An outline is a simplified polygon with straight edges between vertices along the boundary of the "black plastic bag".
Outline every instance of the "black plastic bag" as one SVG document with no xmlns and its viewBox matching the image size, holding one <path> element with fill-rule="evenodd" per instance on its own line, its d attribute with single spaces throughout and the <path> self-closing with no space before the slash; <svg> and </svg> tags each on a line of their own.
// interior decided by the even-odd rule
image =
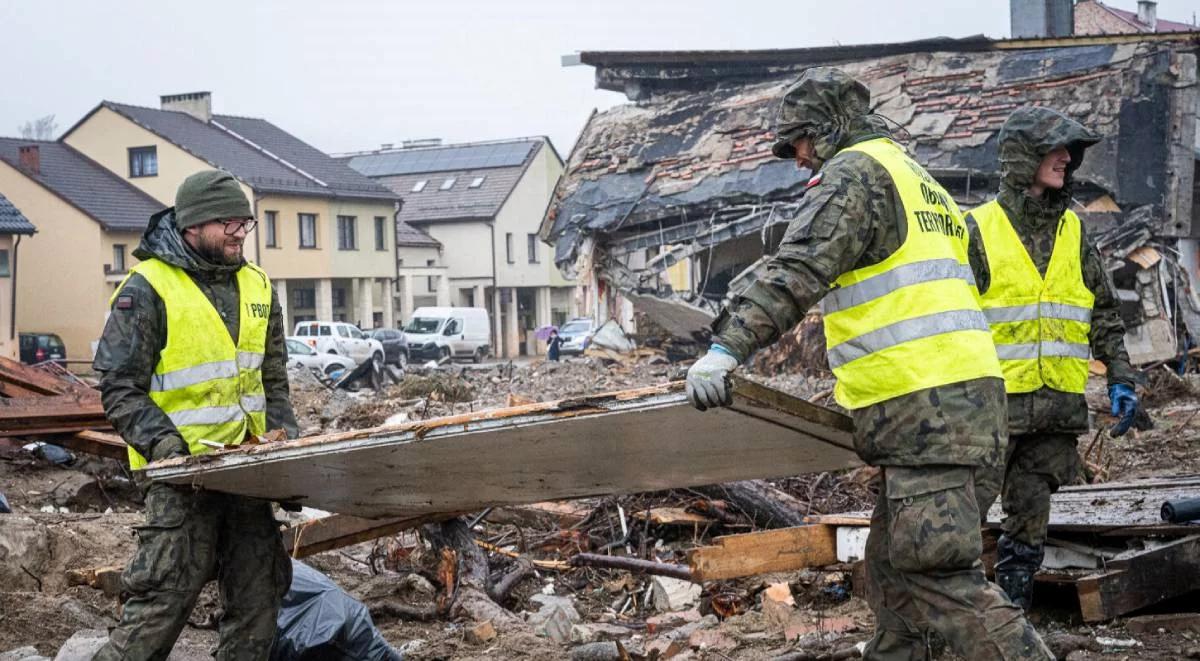
<svg viewBox="0 0 1200 661">
<path fill-rule="evenodd" d="M 402 655 L 385 641 L 374 625 L 367 608 L 342 590 L 326 576 L 314 569 L 293 559 L 293 577 L 290 589 L 285 596 L 279 613 L 276 640 L 270 657 L 272 661 L 402 661 Z"/>
</svg>

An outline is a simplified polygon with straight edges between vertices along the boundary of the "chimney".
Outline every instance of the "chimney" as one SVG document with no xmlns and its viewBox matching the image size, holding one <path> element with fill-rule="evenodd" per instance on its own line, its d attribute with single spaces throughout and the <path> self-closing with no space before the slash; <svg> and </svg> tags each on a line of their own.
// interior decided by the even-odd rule
<svg viewBox="0 0 1200 661">
<path fill-rule="evenodd" d="M 184 112 L 206 123 L 212 119 L 211 92 L 203 91 L 199 92 L 160 96 L 161 110 Z"/>
<path fill-rule="evenodd" d="M 40 174 L 40 148 L 36 145 L 19 146 L 19 163 L 22 168 L 34 174 Z"/>
<path fill-rule="evenodd" d="M 1073 4 L 1072 0 L 1010 0 L 1011 37 L 1015 39 L 1063 37 L 1072 35 L 1074 29 Z"/>
<path fill-rule="evenodd" d="M 1156 32 L 1156 2 L 1152 0 L 1139 0 L 1138 5 L 1138 21 L 1148 26 L 1151 32 Z"/>
</svg>

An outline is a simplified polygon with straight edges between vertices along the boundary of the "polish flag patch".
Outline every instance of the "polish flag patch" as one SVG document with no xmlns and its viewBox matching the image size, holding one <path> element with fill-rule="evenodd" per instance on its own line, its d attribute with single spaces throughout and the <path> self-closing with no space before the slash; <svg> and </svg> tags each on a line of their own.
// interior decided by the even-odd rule
<svg viewBox="0 0 1200 661">
<path fill-rule="evenodd" d="M 823 174 L 819 173 L 810 177 L 805 187 L 806 190 L 812 188 L 816 186 L 821 182 Z"/>
</svg>

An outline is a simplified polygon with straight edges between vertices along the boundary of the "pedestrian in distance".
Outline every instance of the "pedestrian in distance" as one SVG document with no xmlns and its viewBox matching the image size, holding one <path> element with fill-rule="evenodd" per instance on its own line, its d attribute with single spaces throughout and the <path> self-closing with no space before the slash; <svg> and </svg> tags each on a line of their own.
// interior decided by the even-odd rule
<svg viewBox="0 0 1200 661">
<path fill-rule="evenodd" d="M 560 353 L 562 342 L 562 340 L 556 329 L 551 329 L 549 337 L 547 341 L 547 350 L 548 360 L 556 362 L 560 360 Z"/>
</svg>

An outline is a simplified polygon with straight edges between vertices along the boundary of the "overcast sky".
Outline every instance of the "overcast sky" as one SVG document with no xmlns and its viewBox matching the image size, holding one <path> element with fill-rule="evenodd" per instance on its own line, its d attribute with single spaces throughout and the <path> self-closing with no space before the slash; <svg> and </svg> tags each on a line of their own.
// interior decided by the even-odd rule
<svg viewBox="0 0 1200 661">
<path fill-rule="evenodd" d="M 623 95 L 594 89 L 593 70 L 585 66 L 562 68 L 560 56 L 582 50 L 759 49 L 902 41 L 937 36 L 961 37 L 980 33 L 999 38 L 1009 36 L 1009 0 L 925 0 L 918 2 L 847 0 L 583 0 L 446 0 L 427 2 L 344 0 L 208 0 L 184 3 L 145 0 L 110 2 L 52 0 L 37 2 L 13 1 L 0 3 L 0 77 L 6 87 L 0 107 L 0 135 L 16 135 L 24 121 L 54 113 L 61 134 L 102 99 L 157 107 L 159 94 L 211 90 L 216 113 L 263 117 L 329 153 L 365 149 L 406 139 L 438 137 L 453 142 L 548 134 L 565 157 L 590 111 L 626 101 Z M 1158 17 L 1188 22 L 1200 11 L 1200 0 L 1161 0 Z M 1108 0 L 1110 5 L 1136 10 L 1136 0 Z"/>
</svg>

